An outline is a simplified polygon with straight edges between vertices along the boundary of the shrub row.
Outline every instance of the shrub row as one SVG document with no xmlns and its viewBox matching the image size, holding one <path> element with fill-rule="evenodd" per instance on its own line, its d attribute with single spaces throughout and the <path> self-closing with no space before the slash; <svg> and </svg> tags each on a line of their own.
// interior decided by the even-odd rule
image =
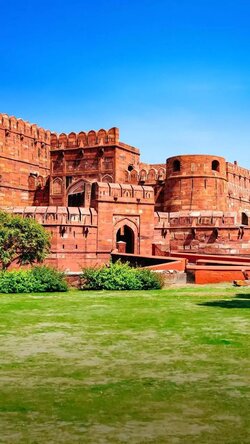
<svg viewBox="0 0 250 444">
<path fill-rule="evenodd" d="M 81 275 L 82 281 L 81 289 L 85 289 L 102 290 L 100 289 L 111 290 L 126 290 L 159 289 L 162 287 L 162 277 L 148 269 L 136 268 L 130 267 L 128 263 L 123 263 L 119 262 L 109 264 L 109 266 L 83 268 L 82 277 Z"/>
<path fill-rule="evenodd" d="M 24 270 L 0 271 L 0 293 L 18 293 L 41 292 L 67 291 L 68 287 L 63 273 L 56 270 L 52 268 L 45 266 L 36 266 L 31 269 Z"/>
</svg>

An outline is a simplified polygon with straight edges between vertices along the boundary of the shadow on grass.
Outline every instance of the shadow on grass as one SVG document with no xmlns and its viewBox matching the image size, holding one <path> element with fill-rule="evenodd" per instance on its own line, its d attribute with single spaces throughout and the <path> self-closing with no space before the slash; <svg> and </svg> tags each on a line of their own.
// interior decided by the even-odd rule
<svg viewBox="0 0 250 444">
<path fill-rule="evenodd" d="M 250 293 L 240 293 L 236 295 L 236 298 L 246 299 L 250 299 Z"/>
<path fill-rule="evenodd" d="M 198 304 L 200 306 L 214 307 L 229 308 L 229 309 L 238 308 L 243 309 L 241 308 L 246 308 L 250 309 L 250 295 L 244 294 L 240 294 L 235 297 L 238 299 L 231 300 L 227 300 L 211 301 Z"/>
</svg>

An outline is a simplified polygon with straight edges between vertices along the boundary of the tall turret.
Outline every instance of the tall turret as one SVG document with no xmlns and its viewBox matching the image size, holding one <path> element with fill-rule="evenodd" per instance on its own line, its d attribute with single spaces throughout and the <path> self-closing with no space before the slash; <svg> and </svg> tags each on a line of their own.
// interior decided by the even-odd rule
<svg viewBox="0 0 250 444">
<path fill-rule="evenodd" d="M 222 157 L 207 155 L 183 155 L 172 157 L 167 159 L 166 166 L 166 177 L 164 197 L 164 211 L 171 212 L 197 210 L 204 210 L 208 209 L 225 211 L 227 208 L 227 197 L 228 193 L 227 189 L 228 185 L 226 173 L 226 160 Z"/>
</svg>

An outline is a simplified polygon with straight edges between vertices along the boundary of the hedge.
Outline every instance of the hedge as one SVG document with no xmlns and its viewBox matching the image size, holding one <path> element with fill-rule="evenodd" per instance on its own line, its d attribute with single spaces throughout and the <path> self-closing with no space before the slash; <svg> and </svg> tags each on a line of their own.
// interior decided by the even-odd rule
<svg viewBox="0 0 250 444">
<path fill-rule="evenodd" d="M 56 292 L 54 291 L 64 292 L 68 290 L 68 286 L 63 273 L 56 270 L 52 268 L 45 266 L 36 266 L 32 268 L 25 270 L 21 269 L 9 271 L 0 271 L 0 293 L 19 293 L 42 292 Z"/>
<path fill-rule="evenodd" d="M 148 269 L 137 268 L 133 268 L 127 263 L 122 263 L 118 260 L 116 263 L 112 263 L 99 267 L 89 267 L 82 270 L 81 280 L 82 282 L 81 289 L 106 290 L 131 290 L 160 289 L 163 284 L 162 279 L 160 275 Z"/>
</svg>

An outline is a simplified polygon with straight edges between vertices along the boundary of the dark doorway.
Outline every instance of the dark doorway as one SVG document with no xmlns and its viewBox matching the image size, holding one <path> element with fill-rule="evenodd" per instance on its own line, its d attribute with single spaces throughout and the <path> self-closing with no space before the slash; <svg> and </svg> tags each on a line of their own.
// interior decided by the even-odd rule
<svg viewBox="0 0 250 444">
<path fill-rule="evenodd" d="M 241 220 L 242 218 L 241 223 L 243 225 L 248 225 L 248 216 L 247 214 L 243 212 L 241 216 Z"/>
<path fill-rule="evenodd" d="M 68 206 L 71 207 L 80 207 L 84 206 L 84 192 L 81 193 L 71 194 L 68 196 Z"/>
<path fill-rule="evenodd" d="M 123 227 L 118 230 L 116 237 L 116 242 L 122 241 L 126 243 L 126 253 L 134 254 L 134 233 L 132 229 L 126 225 L 123 226 Z"/>
</svg>

